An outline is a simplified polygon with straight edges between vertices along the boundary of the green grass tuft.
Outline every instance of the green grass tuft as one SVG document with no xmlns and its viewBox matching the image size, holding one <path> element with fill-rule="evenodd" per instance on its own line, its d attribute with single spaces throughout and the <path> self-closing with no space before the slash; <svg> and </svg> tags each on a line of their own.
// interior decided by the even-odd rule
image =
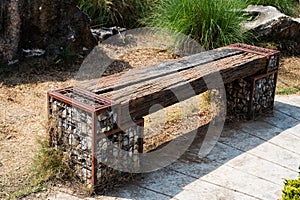
<svg viewBox="0 0 300 200">
<path fill-rule="evenodd" d="M 300 92 L 300 88 L 287 88 L 277 91 L 276 92 L 277 95 L 286 95 L 295 94 L 299 92 Z"/>
<path fill-rule="evenodd" d="M 63 159 L 63 154 L 60 150 L 50 147 L 47 141 L 40 141 L 41 147 L 34 158 L 33 159 L 33 166 L 32 170 L 33 182 L 34 185 L 40 184 L 47 181 L 55 179 L 59 179 L 61 180 L 65 177 L 69 175 L 69 170 L 68 166 L 67 161 Z"/>
<path fill-rule="evenodd" d="M 246 7 L 245 1 L 237 0 L 160 0 L 153 8 L 150 15 L 142 20 L 145 25 L 150 26 L 160 27 L 181 32 L 182 33 L 190 36 L 197 41 L 206 49 L 212 49 L 218 47 L 223 46 L 237 42 L 249 42 L 250 34 L 245 32 L 241 25 L 246 19 L 242 17 L 242 9 Z"/>
</svg>

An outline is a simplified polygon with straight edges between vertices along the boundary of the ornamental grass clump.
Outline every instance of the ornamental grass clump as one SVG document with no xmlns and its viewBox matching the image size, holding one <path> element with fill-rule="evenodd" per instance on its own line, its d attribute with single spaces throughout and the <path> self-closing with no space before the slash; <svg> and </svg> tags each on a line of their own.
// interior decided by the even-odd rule
<svg viewBox="0 0 300 200">
<path fill-rule="evenodd" d="M 242 26 L 242 23 L 247 19 L 243 17 L 242 9 L 246 7 L 245 2 L 240 0 L 161 0 L 155 4 L 151 10 L 151 14 L 142 20 L 145 25 L 149 26 L 160 27 L 177 31 L 190 36 L 197 41 L 206 49 L 211 49 L 223 46 L 237 42 L 248 42 L 251 36 L 250 33 L 246 32 Z"/>
</svg>

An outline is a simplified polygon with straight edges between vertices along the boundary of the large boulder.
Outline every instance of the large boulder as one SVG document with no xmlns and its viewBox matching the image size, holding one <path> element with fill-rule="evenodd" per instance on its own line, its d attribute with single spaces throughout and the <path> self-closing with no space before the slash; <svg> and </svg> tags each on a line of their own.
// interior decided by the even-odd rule
<svg viewBox="0 0 300 200">
<path fill-rule="evenodd" d="M 257 36 L 259 40 L 270 41 L 279 41 L 284 49 L 291 51 L 295 54 L 300 54 L 300 18 L 293 18 L 284 14 L 279 11 L 274 7 L 270 6 L 259 6 L 261 5 L 253 6 L 252 5 L 247 7 L 244 11 L 250 13 L 257 15 L 253 20 L 248 22 L 244 24 L 244 27 L 252 32 Z"/>
<path fill-rule="evenodd" d="M 0 5 L 0 60 L 5 62 L 10 61 L 19 57 L 25 52 L 32 50 L 40 49 L 45 52 L 48 56 L 54 57 L 60 54 L 62 49 L 66 49 L 78 52 L 79 54 L 84 49 L 91 49 L 96 45 L 96 41 L 92 35 L 89 27 L 90 21 L 89 17 L 78 9 L 77 5 L 79 0 L 1 0 Z"/>
</svg>

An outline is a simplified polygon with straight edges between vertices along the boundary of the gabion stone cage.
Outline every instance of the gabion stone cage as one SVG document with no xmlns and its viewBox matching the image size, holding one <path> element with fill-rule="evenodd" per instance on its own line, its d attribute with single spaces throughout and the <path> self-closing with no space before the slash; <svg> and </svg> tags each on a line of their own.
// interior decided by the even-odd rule
<svg viewBox="0 0 300 200">
<path fill-rule="evenodd" d="M 131 168 L 137 168 L 139 164 L 138 153 L 142 153 L 143 147 L 143 127 L 144 125 L 143 118 L 133 124 L 128 124 L 121 130 L 118 126 L 120 116 L 119 105 L 113 101 L 82 89 L 73 87 L 66 88 L 48 92 L 48 104 L 49 118 L 53 125 L 53 129 L 49 135 L 49 142 L 52 147 L 57 147 L 70 157 L 70 165 L 77 177 L 88 187 L 93 189 L 102 184 L 107 184 L 117 170 L 113 170 L 114 164 L 123 165 L 122 169 Z M 115 162 L 115 159 L 122 160 L 124 162 Z"/>
<path fill-rule="evenodd" d="M 266 68 L 254 75 L 236 80 L 230 83 L 225 85 L 227 97 L 227 114 L 230 121 L 230 118 L 249 119 L 254 119 L 258 116 L 264 113 L 272 112 L 274 103 L 275 92 L 277 80 L 279 61 L 279 51 L 271 50 L 263 48 L 251 46 L 243 44 L 235 44 L 231 46 L 244 51 L 263 55 L 267 57 Z"/>
</svg>

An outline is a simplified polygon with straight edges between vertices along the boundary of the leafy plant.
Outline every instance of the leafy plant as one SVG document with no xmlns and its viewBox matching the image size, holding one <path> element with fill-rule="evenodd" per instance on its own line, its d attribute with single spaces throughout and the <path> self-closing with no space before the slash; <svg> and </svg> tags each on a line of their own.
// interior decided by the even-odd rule
<svg viewBox="0 0 300 200">
<path fill-rule="evenodd" d="M 150 15 L 142 20 L 144 24 L 151 26 L 160 27 L 177 31 L 189 35 L 196 40 L 206 49 L 211 49 L 237 42 L 245 42 L 249 41 L 249 33 L 246 33 L 242 27 L 241 23 L 245 21 L 246 19 L 242 17 L 242 8 L 246 7 L 245 1 L 237 0 L 161 0 L 152 8 Z"/>
<path fill-rule="evenodd" d="M 299 175 L 298 179 L 294 180 L 285 180 L 284 183 L 284 188 L 282 192 L 282 200 L 299 200 L 300 198 L 300 173 L 299 171 Z M 300 171 L 300 167 L 299 165 L 299 169 Z"/>
<path fill-rule="evenodd" d="M 72 51 L 73 46 L 72 48 L 72 44 L 73 43 L 69 44 L 64 48 L 61 47 L 59 56 L 58 57 L 56 61 L 55 60 L 55 64 L 58 64 L 63 65 L 68 64 L 71 60 L 71 62 L 74 61 L 74 58 L 78 59 L 82 59 L 85 57 L 79 53 L 74 51 L 73 49 Z"/>
<path fill-rule="evenodd" d="M 144 17 L 147 12 L 149 8 L 155 1 L 147 0 L 124 0 L 120 1 L 114 0 L 80 0 L 79 5 L 80 9 L 87 13 L 93 21 L 93 25 L 104 26 L 117 26 L 129 28 L 133 28 L 139 26 L 138 20 L 143 17 Z"/>
</svg>

